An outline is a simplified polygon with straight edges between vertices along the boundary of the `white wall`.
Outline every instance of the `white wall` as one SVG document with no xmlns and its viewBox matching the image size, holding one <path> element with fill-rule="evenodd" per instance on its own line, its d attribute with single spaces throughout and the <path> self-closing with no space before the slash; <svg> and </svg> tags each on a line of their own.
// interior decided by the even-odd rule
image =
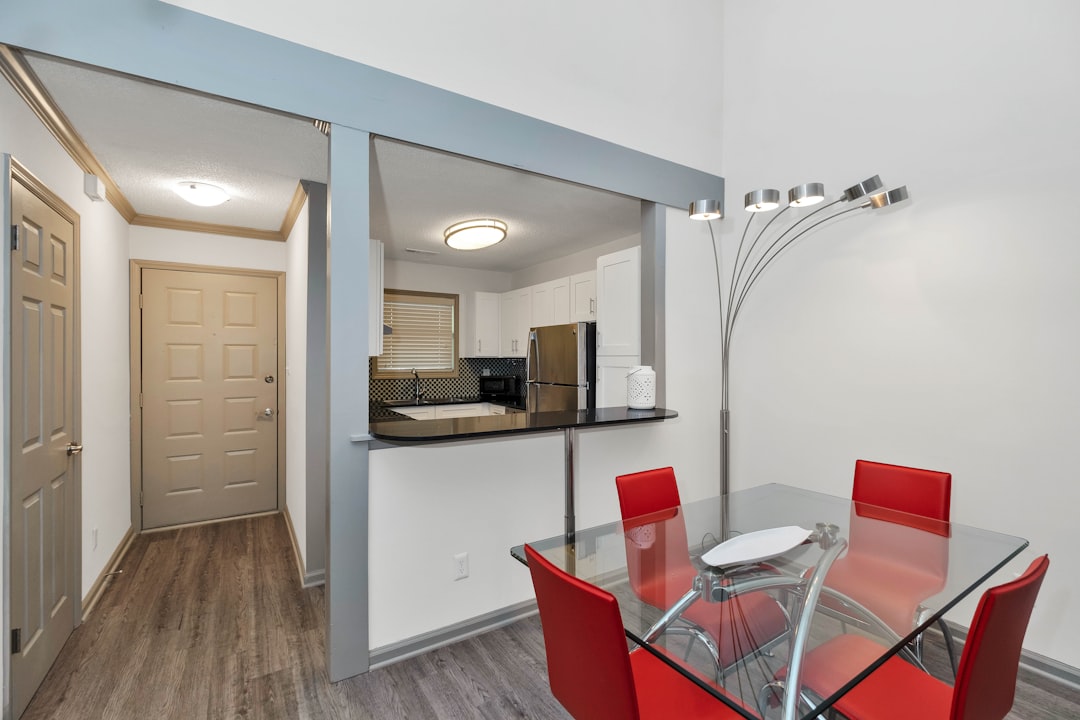
<svg viewBox="0 0 1080 720">
<path fill-rule="evenodd" d="M 429 290 L 433 292 L 456 293 L 466 293 L 472 291 L 500 292 L 511 289 L 509 273 L 446 266 L 415 262 L 386 260 L 384 264 L 384 284 L 385 288 L 416 290 Z"/>
<path fill-rule="evenodd" d="M 853 461 L 861 457 L 953 472 L 953 517 L 958 522 L 1002 530 L 1030 539 L 1031 547 L 994 581 L 1009 579 L 1036 555 L 1049 552 L 1052 562 L 1024 645 L 1028 649 L 1079 668 L 1080 557 L 1075 551 L 1080 485 L 1074 478 L 1075 437 L 1080 433 L 1080 339 L 1075 328 L 1080 309 L 1080 246 L 1071 196 L 1080 170 L 1080 104 L 1075 75 L 1080 63 L 1080 6 L 1065 0 L 1031 3 L 915 0 L 898 6 L 836 0 L 823 4 L 725 2 L 723 151 L 731 220 L 722 222 L 730 248 L 746 221 L 737 201 L 745 190 L 821 180 L 834 192 L 877 172 L 891 184 L 908 184 L 913 200 L 906 208 L 878 217 L 857 217 L 809 235 L 772 267 L 744 308 L 731 362 L 733 475 L 739 488 L 776 477 L 837 494 L 849 493 Z M 952 619 L 968 624 L 974 600 L 952 612 Z M 816 70 L 791 77 L 807 58 Z"/>
<path fill-rule="evenodd" d="M 273 271 L 285 271 L 287 264 L 286 243 L 205 233 L 199 233 L 132 225 L 130 229 L 130 250 L 132 259 Z"/>
<path fill-rule="evenodd" d="M 83 192 L 83 173 L 53 139 L 7 82 L 0 81 L 0 152 L 9 153 L 76 210 L 80 217 L 81 233 L 80 301 L 81 305 L 81 440 L 85 448 L 80 460 L 82 473 L 82 592 L 87 592 L 130 526 L 128 326 L 128 227 L 109 203 L 92 203 Z M 91 541 L 93 528 L 99 530 L 96 549 Z M 0 458 L 0 466 L 7 472 L 7 458 Z M 8 428 L 0 426 L 0 432 L 7 438 Z M 0 290 L 6 298 L 6 286 Z M 5 334 L 0 343 L 8 342 Z"/>
<path fill-rule="evenodd" d="M 640 234 L 634 234 L 624 238 L 620 238 L 598 246 L 593 247 L 559 258 L 529 267 L 511 274 L 512 289 L 522 288 L 588 271 L 595 271 L 598 257 L 641 244 Z"/>
<path fill-rule="evenodd" d="M 397 3 L 350 3 L 339 0 L 311 0 L 300 14 L 291 0 L 170 0 L 177 5 L 357 61 L 687 165 L 715 171 L 719 165 L 719 143 L 715 142 L 720 122 L 719 77 L 721 14 L 715 0 L 681 0 L 676 5 L 658 0 L 639 0 L 631 6 L 617 0 L 556 0 L 526 4 L 489 0 L 453 3 L 430 0 L 411 2 L 406 19 Z"/>
<path fill-rule="evenodd" d="M 306 201 L 286 242 L 286 385 L 286 504 L 293 527 L 300 556 L 307 567 L 306 438 L 307 425 L 306 420 L 307 332 L 307 273 L 309 205 Z"/>
</svg>

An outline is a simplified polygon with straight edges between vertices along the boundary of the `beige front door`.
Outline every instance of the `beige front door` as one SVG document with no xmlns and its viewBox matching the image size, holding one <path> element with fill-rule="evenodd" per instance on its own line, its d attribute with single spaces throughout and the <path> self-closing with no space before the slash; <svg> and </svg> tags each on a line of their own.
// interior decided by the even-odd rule
<svg viewBox="0 0 1080 720">
<path fill-rule="evenodd" d="M 77 488 L 76 398 L 79 392 L 76 344 L 78 235 L 76 214 L 25 172 L 13 164 L 11 185 L 12 219 L 19 238 L 11 256 L 11 549 L 10 617 L 12 630 L 11 703 L 14 718 L 23 712 L 72 631 L 81 610 L 77 587 L 79 494 Z"/>
<path fill-rule="evenodd" d="M 152 528 L 274 510 L 278 500 L 277 477 L 278 368 L 277 363 L 277 283 L 275 278 L 180 270 L 142 269 L 142 480 L 143 528 Z"/>
</svg>

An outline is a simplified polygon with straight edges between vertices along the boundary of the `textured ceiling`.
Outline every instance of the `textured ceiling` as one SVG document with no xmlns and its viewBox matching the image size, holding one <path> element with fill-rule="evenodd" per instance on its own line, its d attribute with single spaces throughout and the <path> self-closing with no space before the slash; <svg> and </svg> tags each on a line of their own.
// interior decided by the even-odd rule
<svg viewBox="0 0 1080 720">
<path fill-rule="evenodd" d="M 491 270 L 516 270 L 640 232 L 640 200 L 475 160 L 380 138 L 375 139 L 372 166 L 372 236 L 387 243 L 387 257 L 435 264 Z M 443 231 L 452 223 L 477 218 L 495 218 L 508 223 L 507 239 L 497 245 L 481 250 L 464 252 L 450 249 L 443 241 Z M 406 248 L 434 251 L 438 255 L 421 255 L 406 252 Z"/>
<path fill-rule="evenodd" d="M 327 182 L 328 139 L 307 120 L 50 58 L 27 54 L 27 61 L 46 89 L 139 215 L 274 231 L 280 229 L 300 179 Z M 640 204 L 635 199 L 378 137 L 372 149 L 371 234 L 385 243 L 387 258 L 509 272 L 640 232 Z M 490 249 L 468 252 L 452 251 L 442 241 L 442 231 L 455 221 L 492 216 L 508 223 L 508 239 Z M 185 179 L 222 186 L 233 198 L 221 206 L 203 209 L 184 202 L 171 189 Z M 406 252 L 406 247 L 436 252 L 425 256 Z"/>
<path fill-rule="evenodd" d="M 278 231 L 300 179 L 327 181 L 327 138 L 307 120 L 285 115 L 38 56 L 28 56 L 28 63 L 63 112 L 139 214 Z M 215 208 L 197 208 L 178 198 L 172 187 L 184 180 L 198 180 L 223 187 L 233 199 Z"/>
</svg>

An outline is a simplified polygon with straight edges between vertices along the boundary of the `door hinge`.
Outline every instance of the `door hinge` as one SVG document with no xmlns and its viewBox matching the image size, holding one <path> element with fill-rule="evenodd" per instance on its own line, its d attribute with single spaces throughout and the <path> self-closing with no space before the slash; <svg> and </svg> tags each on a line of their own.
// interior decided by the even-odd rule
<svg viewBox="0 0 1080 720">
<path fill-rule="evenodd" d="M 139 308 L 143 310 L 144 304 L 143 305 L 144 299 L 144 297 L 141 293 L 139 296 Z"/>
<path fill-rule="evenodd" d="M 140 392 L 139 395 L 139 407 L 143 409 L 144 396 L 142 392 Z"/>
<path fill-rule="evenodd" d="M 21 653 L 22 648 L 21 645 L 21 628 L 13 628 L 11 632 L 11 651 L 13 655 Z"/>
<path fill-rule="evenodd" d="M 15 251 L 19 249 L 19 225 L 10 225 L 11 233 L 11 250 Z"/>
<path fill-rule="evenodd" d="M 139 504 L 140 508 L 143 507 L 143 493 L 140 489 L 139 496 Z"/>
</svg>

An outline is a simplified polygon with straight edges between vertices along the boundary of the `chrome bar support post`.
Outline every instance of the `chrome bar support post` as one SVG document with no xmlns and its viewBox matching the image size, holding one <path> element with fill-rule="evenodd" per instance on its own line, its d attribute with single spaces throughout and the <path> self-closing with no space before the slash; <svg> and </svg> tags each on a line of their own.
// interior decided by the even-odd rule
<svg viewBox="0 0 1080 720">
<path fill-rule="evenodd" d="M 564 455 L 565 459 L 564 480 L 565 512 L 564 516 L 565 524 L 565 543 L 569 546 L 574 544 L 576 536 L 575 523 L 574 482 L 574 454 L 575 432 L 573 427 L 564 428 Z"/>
</svg>

